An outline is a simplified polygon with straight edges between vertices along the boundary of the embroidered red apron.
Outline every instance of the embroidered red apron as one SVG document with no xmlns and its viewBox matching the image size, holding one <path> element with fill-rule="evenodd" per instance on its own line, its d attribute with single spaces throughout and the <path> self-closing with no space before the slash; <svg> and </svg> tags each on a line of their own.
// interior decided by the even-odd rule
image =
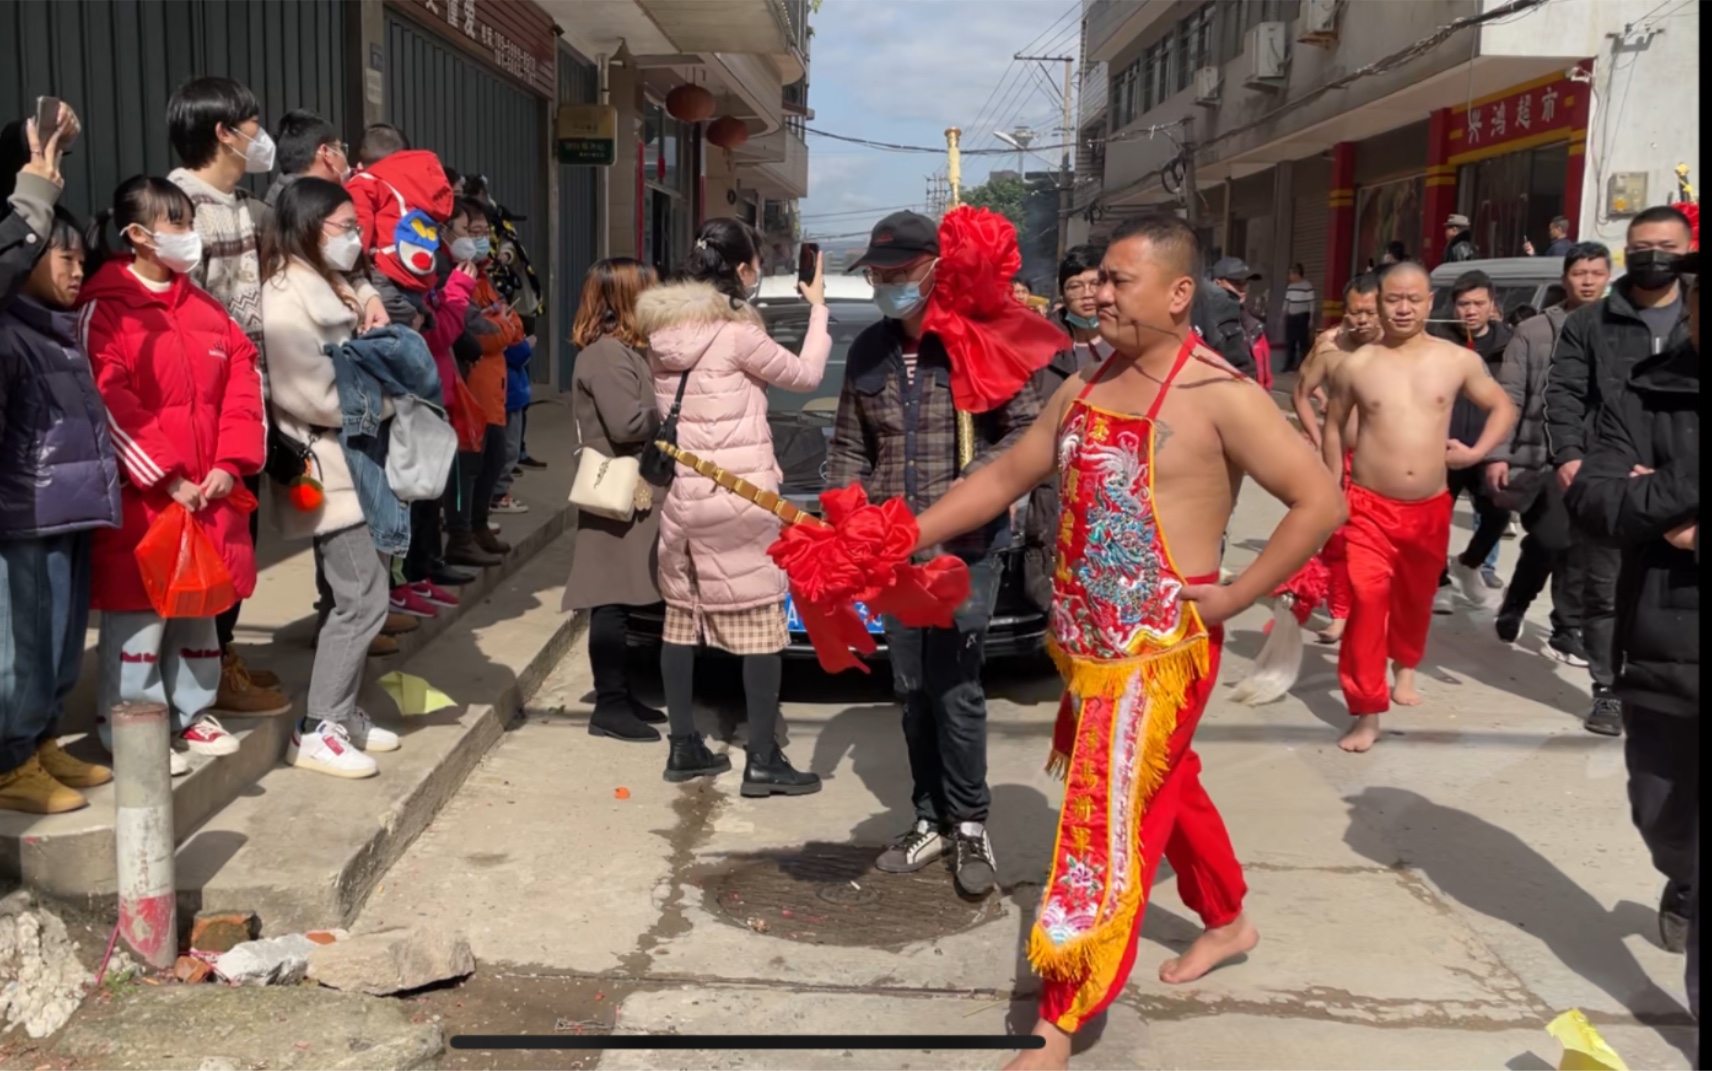
<svg viewBox="0 0 1712 1071">
<path fill-rule="evenodd" d="M 1193 336 L 1179 352 L 1157 397 L 1143 418 L 1093 407 L 1085 398 L 1111 364 L 1103 365 L 1068 410 L 1058 432 L 1061 509 L 1049 650 L 1068 685 L 1048 769 L 1066 778 L 1066 791 L 1042 910 L 1031 934 L 1029 956 L 1034 967 L 1045 979 L 1091 981 L 1083 990 L 1096 994 L 1114 981 L 1145 896 L 1139 837 L 1142 816 L 1167 772 L 1169 740 L 1193 684 L 1208 674 L 1208 633 L 1193 606 L 1178 599 L 1185 580 L 1172 562 L 1156 511 L 1153 492 L 1154 422 L 1165 394 L 1194 349 Z"/>
</svg>

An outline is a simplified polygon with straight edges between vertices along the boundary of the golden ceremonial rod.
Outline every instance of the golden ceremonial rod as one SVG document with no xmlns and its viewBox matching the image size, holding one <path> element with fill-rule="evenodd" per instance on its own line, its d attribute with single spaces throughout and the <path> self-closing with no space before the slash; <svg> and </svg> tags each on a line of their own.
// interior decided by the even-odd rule
<svg viewBox="0 0 1712 1071">
<path fill-rule="evenodd" d="M 679 463 L 712 480 L 719 486 L 749 501 L 774 514 L 787 524 L 805 524 L 824 526 L 824 522 L 797 507 L 776 493 L 760 489 L 705 460 L 672 444 L 656 440 L 655 446 Z"/>
</svg>

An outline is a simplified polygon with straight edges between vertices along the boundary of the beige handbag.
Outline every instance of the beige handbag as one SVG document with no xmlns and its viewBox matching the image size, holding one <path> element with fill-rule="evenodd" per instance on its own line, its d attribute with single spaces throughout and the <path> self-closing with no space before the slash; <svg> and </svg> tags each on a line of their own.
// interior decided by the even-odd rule
<svg viewBox="0 0 1712 1071">
<path fill-rule="evenodd" d="M 651 505 L 652 493 L 647 484 L 641 480 L 639 462 L 635 457 L 608 457 L 592 446 L 580 445 L 577 470 L 569 498 L 570 503 L 582 511 L 616 521 L 630 521 L 636 511 L 646 511 Z M 579 444 L 581 444 L 580 422 L 577 426 Z"/>
</svg>

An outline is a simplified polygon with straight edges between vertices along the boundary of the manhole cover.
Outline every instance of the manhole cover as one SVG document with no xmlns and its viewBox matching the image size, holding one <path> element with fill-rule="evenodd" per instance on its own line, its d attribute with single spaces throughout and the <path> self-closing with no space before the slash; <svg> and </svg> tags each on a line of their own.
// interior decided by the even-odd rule
<svg viewBox="0 0 1712 1071">
<path fill-rule="evenodd" d="M 937 863 L 911 875 L 890 875 L 872 869 L 878 848 L 853 846 L 829 846 L 745 863 L 709 881 L 708 894 L 717 917 L 759 933 L 812 944 L 893 948 L 959 933 L 1003 914 L 1002 900 L 995 896 L 977 903 L 959 897 L 947 867 Z"/>
</svg>

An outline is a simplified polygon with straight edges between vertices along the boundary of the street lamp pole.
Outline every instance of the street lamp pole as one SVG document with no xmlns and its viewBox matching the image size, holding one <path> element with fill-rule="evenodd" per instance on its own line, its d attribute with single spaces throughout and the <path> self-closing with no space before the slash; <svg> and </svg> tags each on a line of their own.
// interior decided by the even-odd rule
<svg viewBox="0 0 1712 1071">
<path fill-rule="evenodd" d="M 1066 56 L 1027 56 L 1019 53 L 1014 55 L 1014 60 L 1046 63 L 1059 62 L 1064 64 L 1064 79 L 1062 95 L 1062 125 L 1061 129 L 1063 145 L 1060 164 L 1061 177 L 1060 181 L 1057 255 L 1061 263 L 1065 253 L 1067 244 L 1067 226 L 1071 202 L 1071 189 L 1073 184 L 1072 161 L 1070 149 L 1076 137 L 1073 127 L 1072 105 L 1074 57 Z"/>
</svg>

